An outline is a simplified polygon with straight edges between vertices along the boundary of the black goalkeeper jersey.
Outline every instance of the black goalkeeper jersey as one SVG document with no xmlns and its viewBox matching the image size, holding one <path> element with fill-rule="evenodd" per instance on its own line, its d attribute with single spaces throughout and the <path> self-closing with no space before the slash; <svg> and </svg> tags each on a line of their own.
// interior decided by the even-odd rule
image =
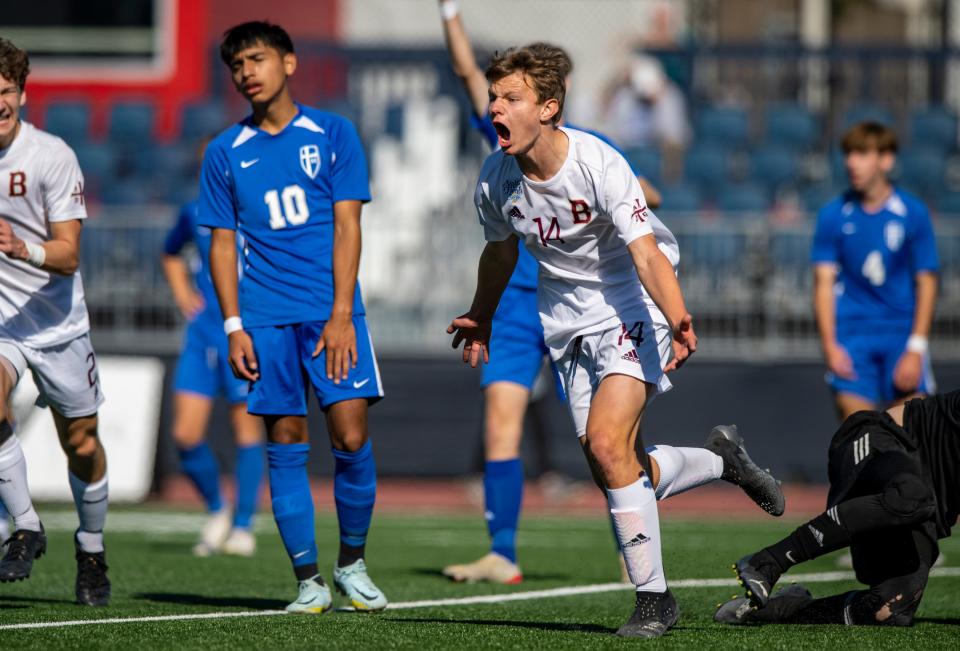
<svg viewBox="0 0 960 651">
<path fill-rule="evenodd" d="M 903 428 L 912 445 L 920 455 L 927 479 L 934 490 L 937 502 L 937 523 L 938 535 L 942 538 L 950 535 L 950 528 L 956 523 L 960 506 L 960 391 L 908 401 L 903 416 Z"/>
</svg>

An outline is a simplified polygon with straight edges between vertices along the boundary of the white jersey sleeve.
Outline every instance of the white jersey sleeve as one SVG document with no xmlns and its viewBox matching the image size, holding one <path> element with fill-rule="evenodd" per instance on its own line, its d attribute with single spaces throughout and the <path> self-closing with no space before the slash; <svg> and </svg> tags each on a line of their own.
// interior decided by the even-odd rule
<svg viewBox="0 0 960 651">
<path fill-rule="evenodd" d="M 608 163 L 604 168 L 601 191 L 597 194 L 600 200 L 602 212 L 609 215 L 624 245 L 628 245 L 637 238 L 654 233 L 648 218 L 649 214 L 644 195 L 637 179 L 626 160 L 614 151 Z"/>
<path fill-rule="evenodd" d="M 491 242 L 503 241 L 509 238 L 514 232 L 501 210 L 496 196 L 499 176 L 496 172 L 500 167 L 495 162 L 503 156 L 496 152 L 485 161 L 475 192 L 475 203 L 480 223 L 482 224 L 486 241 Z"/>
<path fill-rule="evenodd" d="M 57 151 L 47 159 L 46 165 L 42 169 L 41 188 L 46 215 L 49 222 L 63 222 L 87 217 L 83 192 L 84 180 L 76 155 L 71 148 L 60 141 L 55 142 L 63 146 L 55 147 Z"/>
</svg>

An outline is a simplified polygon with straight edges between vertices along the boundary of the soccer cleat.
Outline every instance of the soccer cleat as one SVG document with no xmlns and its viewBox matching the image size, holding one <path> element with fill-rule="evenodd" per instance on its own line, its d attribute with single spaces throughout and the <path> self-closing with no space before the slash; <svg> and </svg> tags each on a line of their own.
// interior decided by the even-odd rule
<svg viewBox="0 0 960 651">
<path fill-rule="evenodd" d="M 0 563 L 0 582 L 8 582 L 17 581 L 29 578 L 34 560 L 39 558 L 45 553 L 47 540 L 41 523 L 41 530 L 37 532 L 23 529 L 15 531 L 5 544 L 6 552 Z"/>
<path fill-rule="evenodd" d="M 224 554 L 236 556 L 249 557 L 254 556 L 256 549 L 256 540 L 252 532 L 246 529 L 234 528 L 222 545 L 221 550 Z"/>
<path fill-rule="evenodd" d="M 636 596 L 636 607 L 629 620 L 619 628 L 616 634 L 621 637 L 655 638 L 661 636 L 676 623 L 679 617 L 679 607 L 670 590 L 661 593 L 637 591 Z"/>
<path fill-rule="evenodd" d="M 471 563 L 446 566 L 441 573 L 454 581 L 467 583 L 484 582 L 503 584 L 520 584 L 523 579 L 521 570 L 516 564 L 499 554 L 492 552 Z"/>
<path fill-rule="evenodd" d="M 708 436 L 705 448 L 720 456 L 723 461 L 723 470 L 721 478 L 742 488 L 747 495 L 764 510 L 774 516 L 783 515 L 785 508 L 785 499 L 779 482 L 768 472 L 758 467 L 748 455 L 743 445 L 743 438 L 739 434 L 735 425 L 721 425 L 713 428 Z"/>
<path fill-rule="evenodd" d="M 733 566 L 741 585 L 745 588 L 746 594 L 753 606 L 760 608 L 764 607 L 769 599 L 773 588 L 782 573 L 774 558 L 767 552 L 763 550 L 755 554 L 743 557 Z"/>
<path fill-rule="evenodd" d="M 772 623 L 783 622 L 787 620 L 803 607 L 811 602 L 813 598 L 810 592 L 803 585 L 794 584 L 776 591 L 770 598 L 765 607 L 757 610 L 746 597 L 735 597 L 726 603 L 719 605 L 713 619 L 718 622 L 733 625 L 743 625 L 753 623 Z"/>
<path fill-rule="evenodd" d="M 364 560 L 359 559 L 353 563 L 344 567 L 334 566 L 333 575 L 334 583 L 338 592 L 348 598 L 351 604 L 357 611 L 368 612 L 377 612 L 385 609 L 388 602 L 384 594 L 369 578 Z"/>
<path fill-rule="evenodd" d="M 107 606 L 111 594 L 111 585 L 107 575 L 108 566 L 105 561 L 105 552 L 92 553 L 83 551 L 75 534 L 75 554 L 77 565 L 77 574 L 75 587 L 76 601 L 79 605 L 98 606 Z"/>
<path fill-rule="evenodd" d="M 229 509 L 224 508 L 208 517 L 201 531 L 200 540 L 193 548 L 193 554 L 198 557 L 208 557 L 220 551 L 231 530 L 232 524 L 232 517 Z"/>
<path fill-rule="evenodd" d="M 329 610 L 332 606 L 332 596 L 329 588 L 319 574 L 309 579 L 300 581 L 298 586 L 299 592 L 298 599 L 286 606 L 285 610 L 290 613 L 299 614 L 321 614 Z"/>
</svg>

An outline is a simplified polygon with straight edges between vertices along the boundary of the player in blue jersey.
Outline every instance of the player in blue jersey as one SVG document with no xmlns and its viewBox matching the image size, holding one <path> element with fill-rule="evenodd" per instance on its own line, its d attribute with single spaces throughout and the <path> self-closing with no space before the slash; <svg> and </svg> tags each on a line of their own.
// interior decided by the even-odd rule
<svg viewBox="0 0 960 651">
<path fill-rule="evenodd" d="M 201 177 L 200 224 L 213 229 L 210 257 L 211 271 L 229 339 L 230 363 L 236 375 L 252 382 L 247 401 L 249 413 L 263 416 L 268 432 L 268 467 L 274 517 L 299 585 L 299 596 L 286 609 L 298 613 L 322 613 L 332 606 L 330 589 L 318 573 L 313 504 L 306 466 L 308 454 L 307 393 L 311 386 L 324 413 L 335 460 L 334 492 L 340 529 L 340 552 L 333 569 L 333 582 L 357 610 L 378 611 L 386 607 L 386 596 L 369 578 L 363 556 L 375 499 L 376 471 L 367 428 L 367 407 L 384 396 L 357 279 L 361 244 L 360 219 L 362 204 L 370 200 L 366 159 L 354 126 L 345 118 L 293 102 L 287 82 L 298 66 L 291 39 L 281 27 L 261 21 L 237 25 L 226 32 L 219 51 L 237 90 L 249 101 L 253 114 L 216 137 L 207 147 Z M 243 235 L 242 280 L 238 284 L 236 234 Z"/>
<path fill-rule="evenodd" d="M 524 418 L 533 387 L 548 354 L 537 306 L 537 262 L 521 244 L 517 264 L 494 318 L 491 362 L 482 368 L 481 383 L 485 401 L 484 418 L 484 489 L 485 509 L 492 550 L 477 561 L 447 566 L 442 572 L 456 581 L 488 581 L 498 583 L 519 583 L 523 578 L 517 562 L 515 542 L 523 490 L 523 468 L 519 457 Z M 445 38 L 454 71 L 466 90 L 472 110 L 471 121 L 492 148 L 497 147 L 497 135 L 488 113 L 488 82 L 476 60 L 455 0 L 439 0 Z M 659 192 L 642 178 L 638 177 L 649 206 L 656 209 L 660 203 Z M 596 132 L 567 124 L 571 127 L 588 132 L 611 144 L 605 136 Z"/>
<path fill-rule="evenodd" d="M 183 205 L 165 241 L 161 264 L 177 306 L 188 321 L 183 346 L 174 381 L 174 411 L 172 431 L 183 470 L 201 495 L 210 515 L 201 532 L 200 540 L 193 548 L 194 555 L 207 556 L 217 552 L 242 556 L 254 555 L 256 544 L 251 529 L 264 471 L 264 450 L 262 426 L 258 418 L 247 413 L 246 404 L 248 382 L 233 375 L 229 365 L 227 339 L 223 332 L 221 313 L 208 268 L 211 229 L 197 225 L 197 201 Z M 219 467 L 216 457 L 204 437 L 215 397 L 222 394 L 230 404 L 230 418 L 235 435 L 236 449 L 234 466 L 235 484 L 235 505 L 232 512 L 221 497 Z M 193 274 L 181 253 L 188 244 L 194 244 L 196 254 L 190 258 Z"/>
<path fill-rule="evenodd" d="M 838 413 L 842 421 L 857 411 L 884 409 L 921 394 L 932 393 L 935 389 L 928 356 L 928 339 L 936 301 L 938 261 L 933 230 L 927 209 L 918 198 L 892 185 L 888 177 L 895 163 L 898 142 L 892 130 L 878 123 L 866 122 L 853 127 L 842 140 L 850 189 L 819 211 L 812 251 L 815 314 L 827 368 L 827 380 L 833 390 Z"/>
</svg>

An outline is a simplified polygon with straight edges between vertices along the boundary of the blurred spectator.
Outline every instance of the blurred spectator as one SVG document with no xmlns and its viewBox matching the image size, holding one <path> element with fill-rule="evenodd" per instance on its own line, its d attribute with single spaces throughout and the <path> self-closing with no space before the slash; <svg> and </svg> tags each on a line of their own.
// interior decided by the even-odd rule
<svg viewBox="0 0 960 651">
<path fill-rule="evenodd" d="M 679 176 L 683 151 L 689 142 L 691 134 L 687 112 L 686 100 L 682 92 L 666 75 L 660 62 L 651 56 L 632 54 L 624 70 L 615 76 L 605 93 L 604 108 L 604 123 L 615 141 L 625 148 L 652 146 L 659 148 L 664 158 L 664 177 L 675 181 Z"/>
</svg>

